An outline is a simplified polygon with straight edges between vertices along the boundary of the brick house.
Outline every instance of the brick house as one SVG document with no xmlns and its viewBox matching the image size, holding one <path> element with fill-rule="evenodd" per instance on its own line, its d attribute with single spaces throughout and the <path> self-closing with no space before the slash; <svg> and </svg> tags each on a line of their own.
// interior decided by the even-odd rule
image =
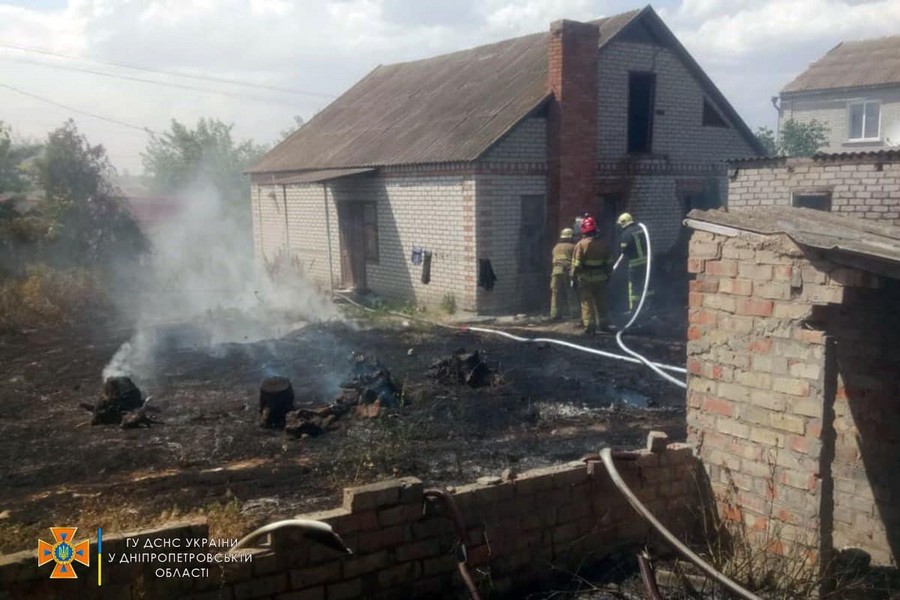
<svg viewBox="0 0 900 600">
<path fill-rule="evenodd" d="M 900 354 L 900 320 L 896 310 L 900 297 L 900 227 L 808 209 L 764 206 L 753 211 L 692 211 L 685 223 L 694 230 L 690 243 L 688 268 L 696 277 L 691 283 L 688 342 L 688 437 L 705 466 L 722 518 L 743 524 L 771 550 L 791 556 L 805 556 L 827 566 L 834 551 L 854 547 L 870 554 L 873 565 L 896 565 L 900 554 L 900 482 L 895 475 L 900 459 Z"/>
<path fill-rule="evenodd" d="M 883 150 L 855 153 L 819 154 L 811 158 L 794 158 L 778 157 L 730 161 L 727 205 L 729 209 L 754 209 L 761 206 L 791 206 L 829 211 L 848 216 L 883 221 L 900 225 L 900 150 Z"/>
<path fill-rule="evenodd" d="M 436 305 L 450 295 L 461 309 L 484 314 L 540 308 L 548 295 L 549 249 L 560 229 L 588 210 L 612 233 L 615 214 L 626 208 L 650 226 L 658 252 L 670 251 L 681 238 L 681 219 L 691 207 L 716 205 L 725 192 L 725 158 L 759 156 L 763 150 L 747 126 L 651 7 L 587 23 L 557 20 L 549 31 L 414 62 L 378 67 L 250 168 L 255 252 L 261 263 L 289 257 L 323 287 L 368 288 L 391 299 Z M 494 286 L 486 279 L 486 260 L 498 277 Z M 430 281 L 423 279 L 424 254 L 430 257 Z"/>
<path fill-rule="evenodd" d="M 803 123 L 816 119 L 828 127 L 828 142 L 821 150 L 825 152 L 847 152 L 883 149 L 900 146 L 900 36 L 867 40 L 842 42 L 797 77 L 780 92 L 779 125 L 790 119 Z"/>
</svg>

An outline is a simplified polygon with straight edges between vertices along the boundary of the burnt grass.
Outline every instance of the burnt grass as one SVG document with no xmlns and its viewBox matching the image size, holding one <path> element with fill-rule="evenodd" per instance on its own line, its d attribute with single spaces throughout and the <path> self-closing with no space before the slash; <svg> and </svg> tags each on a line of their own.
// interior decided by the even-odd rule
<svg viewBox="0 0 900 600">
<path fill-rule="evenodd" d="M 517 343 L 503 338 L 376 319 L 372 321 L 310 325 L 278 339 L 246 344 L 229 344 L 206 350 L 174 346 L 158 352 L 155 376 L 135 382 L 151 400 L 147 407 L 161 424 L 139 429 L 122 429 L 115 425 L 90 426 L 91 414 L 78 405 L 96 402 L 102 392 L 102 368 L 132 331 L 112 324 L 94 323 L 29 331 L 0 337 L 0 553 L 30 549 L 35 537 L 52 525 L 76 524 L 87 532 L 99 525 L 110 531 L 152 526 L 173 517 L 202 514 L 229 514 L 240 526 L 339 505 L 342 487 L 397 476 L 417 476 L 429 485 L 452 486 L 512 468 L 518 471 L 575 459 L 608 445 L 618 448 L 643 447 L 648 430 L 665 430 L 674 441 L 685 437 L 683 392 L 642 367 L 553 346 Z M 322 436 L 295 439 L 258 425 L 259 383 L 269 375 L 290 377 L 299 407 L 332 402 L 349 372 L 353 352 L 382 363 L 402 389 L 399 406 L 370 419 L 346 416 Z M 433 380 L 429 366 L 462 348 L 478 352 L 498 374 L 488 386 L 476 388 Z M 684 364 L 684 344 L 638 335 L 628 337 L 633 348 L 662 363 Z M 613 336 L 578 337 L 571 323 L 531 331 L 618 352 Z M 650 409 L 638 409 L 621 402 L 623 398 L 646 401 Z"/>
</svg>

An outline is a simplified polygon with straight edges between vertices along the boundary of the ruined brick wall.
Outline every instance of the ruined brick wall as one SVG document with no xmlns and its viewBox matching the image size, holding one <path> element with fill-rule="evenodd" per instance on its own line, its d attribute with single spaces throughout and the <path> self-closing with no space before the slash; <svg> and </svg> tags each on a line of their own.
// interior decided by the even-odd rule
<svg viewBox="0 0 900 600">
<path fill-rule="evenodd" d="M 426 503 L 422 482 L 411 477 L 345 490 L 342 508 L 299 516 L 329 522 L 356 554 L 348 558 L 286 532 L 273 534 L 271 545 L 254 552 L 251 561 L 214 568 L 211 576 L 192 579 L 158 579 L 153 570 L 161 565 L 104 564 L 103 597 L 195 598 L 233 600 L 260 598 L 294 599 L 301 598 L 337 600 L 364 597 L 387 598 L 428 598 L 458 596 L 461 586 L 453 550 L 456 539 L 451 522 Z M 516 592 L 554 576 L 553 568 L 577 570 L 583 563 L 625 548 L 640 548 L 648 539 L 647 527 L 613 486 L 601 463 L 584 464 L 579 462 L 529 471 L 508 482 L 495 484 L 469 484 L 452 491 L 468 527 L 470 561 L 480 573 L 489 575 L 491 593 L 522 597 Z M 693 472 L 696 462 L 688 445 L 672 444 L 662 452 L 642 451 L 636 461 L 619 461 L 618 468 L 631 487 L 648 507 L 681 537 L 692 529 L 697 504 Z M 45 570 L 38 569 L 33 550 L 0 558 L 0 598 L 42 599 L 100 597 L 96 582 L 96 565 L 82 570 L 78 581 L 49 581 Z M 104 552 L 125 552 L 125 537 L 144 539 L 206 537 L 206 524 L 196 523 L 175 528 L 104 538 Z"/>
<path fill-rule="evenodd" d="M 832 469 L 834 489 L 833 540 L 835 548 L 861 548 L 871 555 L 874 564 L 893 565 L 900 556 L 900 509 L 896 500 L 900 497 L 900 415 L 900 317 L 896 308 L 900 303 L 900 286 L 897 281 L 886 279 L 878 289 L 857 290 L 851 308 L 835 307 L 822 314 L 836 343 L 837 378 L 834 405 L 834 460 Z"/>
<path fill-rule="evenodd" d="M 791 158 L 769 159 L 758 161 L 733 163 L 734 175 L 728 179 L 728 207 L 732 209 L 752 208 L 759 206 L 792 206 L 792 194 L 817 193 L 830 193 L 832 212 L 860 218 L 883 220 L 895 224 L 900 224 L 900 157 L 893 155 L 873 155 L 857 158 Z"/>
<path fill-rule="evenodd" d="M 896 372 L 900 363 L 889 349 L 897 346 L 899 329 L 891 307 L 900 299 L 896 285 L 862 271 L 836 265 L 790 241 L 786 236 L 719 235 L 697 230 L 691 238 L 688 270 L 697 275 L 691 283 L 688 340 L 688 439 L 698 447 L 723 519 L 742 523 L 776 552 L 808 551 L 811 559 L 844 547 L 862 548 L 871 554 L 876 564 L 890 564 L 899 547 L 895 532 L 898 515 L 888 500 L 900 491 L 891 474 L 900 461 L 900 425 L 894 417 L 900 410 Z"/>
</svg>

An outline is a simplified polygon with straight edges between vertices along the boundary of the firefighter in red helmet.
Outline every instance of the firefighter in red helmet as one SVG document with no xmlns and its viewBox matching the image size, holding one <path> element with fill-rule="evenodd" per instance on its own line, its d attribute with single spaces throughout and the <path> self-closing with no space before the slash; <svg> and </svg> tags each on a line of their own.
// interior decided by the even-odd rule
<svg viewBox="0 0 900 600">
<path fill-rule="evenodd" d="M 610 270 L 608 249 L 605 243 L 599 238 L 596 223 L 593 217 L 587 215 L 582 219 L 580 230 L 583 237 L 575 246 L 572 264 L 572 275 L 580 290 L 582 319 L 582 323 L 587 334 L 595 333 L 598 329 L 609 330 L 606 300 L 606 288 Z"/>
</svg>

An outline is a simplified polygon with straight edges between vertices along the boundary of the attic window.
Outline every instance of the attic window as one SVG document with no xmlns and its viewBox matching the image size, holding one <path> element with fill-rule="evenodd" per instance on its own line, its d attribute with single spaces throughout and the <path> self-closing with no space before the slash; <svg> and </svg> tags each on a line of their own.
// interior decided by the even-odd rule
<svg viewBox="0 0 900 600">
<path fill-rule="evenodd" d="M 708 99 L 704 98 L 703 102 L 702 125 L 709 127 L 729 128 L 729 125 L 723 118 Z"/>
</svg>

